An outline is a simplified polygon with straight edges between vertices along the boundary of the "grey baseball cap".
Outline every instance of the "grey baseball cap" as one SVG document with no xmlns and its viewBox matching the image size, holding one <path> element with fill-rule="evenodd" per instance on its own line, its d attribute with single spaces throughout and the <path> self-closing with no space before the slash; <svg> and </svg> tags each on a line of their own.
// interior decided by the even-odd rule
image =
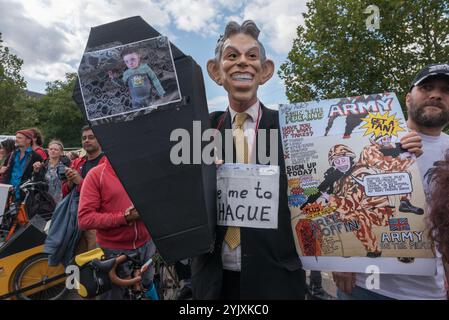
<svg viewBox="0 0 449 320">
<path fill-rule="evenodd" d="M 428 65 L 421 70 L 419 71 L 411 85 L 409 90 L 411 91 L 412 90 L 414 86 L 419 85 L 421 82 L 429 77 L 439 75 L 444 75 L 448 77 L 449 77 L 449 64 L 445 63 L 441 64 L 434 64 Z"/>
</svg>

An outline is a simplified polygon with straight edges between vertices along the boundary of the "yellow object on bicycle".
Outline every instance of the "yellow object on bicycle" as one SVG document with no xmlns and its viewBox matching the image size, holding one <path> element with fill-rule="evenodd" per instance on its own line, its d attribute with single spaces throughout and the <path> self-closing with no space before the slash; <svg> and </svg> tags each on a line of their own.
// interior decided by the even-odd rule
<svg viewBox="0 0 449 320">
<path fill-rule="evenodd" d="M 90 251 L 77 255 L 73 260 L 73 264 L 79 267 L 80 272 L 79 283 L 77 283 L 78 287 L 77 291 L 80 296 L 84 298 L 91 298 L 103 293 L 111 289 L 111 282 L 109 278 L 107 270 L 105 270 L 99 265 L 104 257 L 104 253 L 101 248 L 97 248 Z"/>
</svg>

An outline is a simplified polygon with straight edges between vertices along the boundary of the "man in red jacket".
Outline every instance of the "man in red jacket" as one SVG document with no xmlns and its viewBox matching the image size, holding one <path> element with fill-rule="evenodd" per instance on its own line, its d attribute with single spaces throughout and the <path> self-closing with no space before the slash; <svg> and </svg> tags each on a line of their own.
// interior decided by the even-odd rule
<svg viewBox="0 0 449 320">
<path fill-rule="evenodd" d="M 110 164 L 104 156 L 106 160 L 91 170 L 84 180 L 81 192 L 78 213 L 78 222 L 81 230 L 96 230 L 97 243 L 103 250 L 107 258 L 124 253 L 125 254 L 138 253 L 141 262 L 147 262 L 155 252 L 156 248 L 147 229 Z M 127 299 L 125 288 L 113 286 L 112 290 L 104 294 L 99 298 L 107 300 Z M 150 269 L 142 274 L 142 286 L 154 295 L 155 290 L 153 282 L 154 268 Z M 122 279 L 131 276 L 132 271 L 129 265 L 125 263 L 118 266 L 117 273 Z"/>
<path fill-rule="evenodd" d="M 81 139 L 83 148 L 86 152 L 86 156 L 75 159 L 71 164 L 70 168 L 66 168 L 65 172 L 67 179 L 62 184 L 62 189 L 63 197 L 67 196 L 72 189 L 76 187 L 78 193 L 81 191 L 81 187 L 86 176 L 90 169 L 104 162 L 105 158 L 100 145 L 97 140 L 91 128 L 87 125 L 81 129 Z M 87 231 L 84 231 L 78 244 L 76 253 L 79 254 L 96 248 L 96 235 L 95 230 L 91 230 Z"/>
</svg>

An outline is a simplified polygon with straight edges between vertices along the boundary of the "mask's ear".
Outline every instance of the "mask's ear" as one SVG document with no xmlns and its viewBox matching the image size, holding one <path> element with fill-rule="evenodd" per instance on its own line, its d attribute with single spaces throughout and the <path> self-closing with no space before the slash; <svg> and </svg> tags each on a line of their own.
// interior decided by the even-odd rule
<svg viewBox="0 0 449 320">
<path fill-rule="evenodd" d="M 272 60 L 266 59 L 262 66 L 262 74 L 261 81 L 260 85 L 261 85 L 268 81 L 273 75 L 275 68 L 274 62 Z"/>
<path fill-rule="evenodd" d="M 220 77 L 219 66 L 215 59 L 209 59 L 207 63 L 207 70 L 209 75 L 211 79 L 219 85 L 221 86 L 222 85 L 222 81 Z"/>
</svg>

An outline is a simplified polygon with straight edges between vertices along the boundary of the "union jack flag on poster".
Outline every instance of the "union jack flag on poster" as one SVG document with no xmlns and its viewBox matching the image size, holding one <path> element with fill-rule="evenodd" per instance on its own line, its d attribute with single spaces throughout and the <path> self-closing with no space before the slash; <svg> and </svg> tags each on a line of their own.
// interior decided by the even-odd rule
<svg viewBox="0 0 449 320">
<path fill-rule="evenodd" d="M 389 221 L 390 231 L 401 231 L 410 230 L 410 226 L 407 218 L 390 218 Z"/>
</svg>

